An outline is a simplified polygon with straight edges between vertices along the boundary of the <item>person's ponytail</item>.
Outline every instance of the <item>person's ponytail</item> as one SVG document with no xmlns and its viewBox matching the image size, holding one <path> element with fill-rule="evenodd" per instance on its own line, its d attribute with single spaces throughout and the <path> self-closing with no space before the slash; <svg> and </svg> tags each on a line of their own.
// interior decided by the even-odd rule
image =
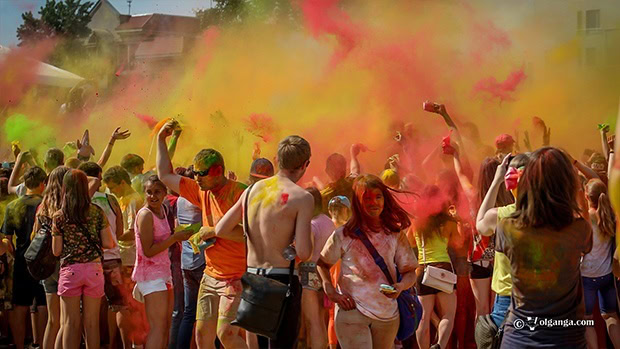
<svg viewBox="0 0 620 349">
<path fill-rule="evenodd" d="M 597 212 L 598 224 L 599 230 L 602 235 L 606 237 L 612 237 L 615 235 L 616 223 L 616 219 L 615 214 L 611 206 L 611 203 L 607 194 L 604 192 L 599 195 L 598 202 Z"/>
</svg>

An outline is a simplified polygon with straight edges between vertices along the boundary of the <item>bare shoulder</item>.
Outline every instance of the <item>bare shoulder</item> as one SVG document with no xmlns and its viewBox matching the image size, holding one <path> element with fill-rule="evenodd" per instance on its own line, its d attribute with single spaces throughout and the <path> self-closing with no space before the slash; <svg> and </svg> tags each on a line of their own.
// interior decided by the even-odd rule
<svg viewBox="0 0 620 349">
<path fill-rule="evenodd" d="M 314 204 L 314 197 L 309 192 L 302 188 L 297 186 L 296 188 L 291 188 L 290 193 L 290 198 L 291 202 L 293 200 L 300 205 L 309 205 L 313 206 Z"/>
<path fill-rule="evenodd" d="M 143 222 L 149 221 L 153 221 L 153 215 L 151 211 L 147 209 L 145 210 L 140 210 L 137 215 L 137 220 L 142 223 Z"/>
</svg>

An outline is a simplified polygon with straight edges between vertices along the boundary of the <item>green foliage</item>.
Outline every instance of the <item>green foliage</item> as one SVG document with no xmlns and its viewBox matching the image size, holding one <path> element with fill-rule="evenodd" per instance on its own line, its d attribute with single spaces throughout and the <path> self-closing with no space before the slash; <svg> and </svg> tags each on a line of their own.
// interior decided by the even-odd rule
<svg viewBox="0 0 620 349">
<path fill-rule="evenodd" d="M 205 29 L 211 26 L 243 24 L 249 21 L 255 21 L 267 23 L 286 23 L 296 25 L 300 22 L 300 12 L 298 7 L 293 4 L 293 0 L 215 0 L 215 4 L 214 8 L 197 10 L 196 15 L 200 20 L 201 29 Z"/>
<path fill-rule="evenodd" d="M 39 10 L 40 18 L 36 19 L 30 11 L 22 14 L 23 23 L 17 28 L 17 35 L 21 45 L 28 44 L 46 38 L 60 37 L 68 40 L 72 40 L 82 38 L 89 34 L 90 30 L 87 26 L 90 20 L 90 10 L 94 3 L 89 1 L 82 3 L 82 0 L 47 0 L 45 5 Z"/>
</svg>

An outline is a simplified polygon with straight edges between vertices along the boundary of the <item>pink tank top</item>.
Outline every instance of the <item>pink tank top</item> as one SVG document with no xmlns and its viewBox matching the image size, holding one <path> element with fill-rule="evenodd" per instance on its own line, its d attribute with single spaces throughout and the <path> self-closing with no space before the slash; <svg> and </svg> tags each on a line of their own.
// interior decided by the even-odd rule
<svg viewBox="0 0 620 349">
<path fill-rule="evenodd" d="M 136 219 L 135 226 L 136 258 L 132 278 L 135 282 L 141 282 L 162 279 L 167 280 L 171 279 L 171 263 L 168 253 L 168 249 L 150 258 L 145 256 L 143 250 L 141 241 L 139 228 Z M 165 210 L 161 209 L 165 216 L 159 219 L 153 212 L 153 239 L 154 243 L 158 243 L 167 239 L 171 234 L 170 227 L 166 215 Z M 145 210 L 150 210 L 146 207 L 142 207 L 138 212 L 137 217 Z"/>
</svg>

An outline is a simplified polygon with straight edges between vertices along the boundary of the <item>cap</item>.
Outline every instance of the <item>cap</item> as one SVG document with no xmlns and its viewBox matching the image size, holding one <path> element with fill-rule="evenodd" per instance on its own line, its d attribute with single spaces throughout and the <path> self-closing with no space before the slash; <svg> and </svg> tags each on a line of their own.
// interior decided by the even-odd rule
<svg viewBox="0 0 620 349">
<path fill-rule="evenodd" d="M 268 159 L 264 158 L 258 158 L 252 162 L 250 170 L 250 175 L 254 177 L 263 179 L 270 177 L 274 175 L 274 167 L 272 163 Z"/>
<path fill-rule="evenodd" d="M 495 142 L 496 148 L 500 149 L 508 147 L 513 145 L 515 142 L 512 136 L 508 134 L 500 134 L 495 140 Z"/>
</svg>

